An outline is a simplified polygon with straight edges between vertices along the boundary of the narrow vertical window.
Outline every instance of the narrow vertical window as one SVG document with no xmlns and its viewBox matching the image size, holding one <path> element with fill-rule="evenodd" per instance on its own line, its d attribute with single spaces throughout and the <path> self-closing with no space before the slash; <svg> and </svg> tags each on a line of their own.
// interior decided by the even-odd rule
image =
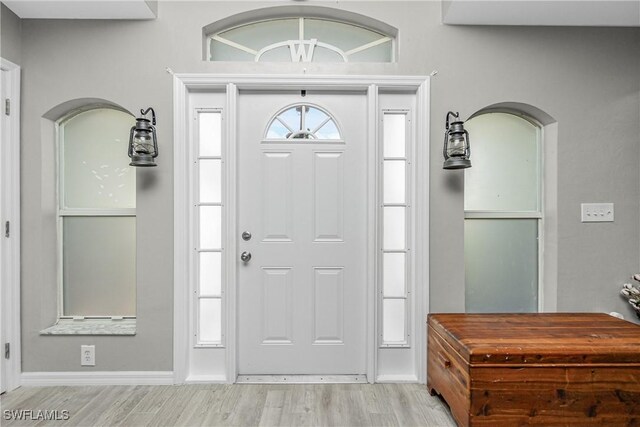
<svg viewBox="0 0 640 427">
<path fill-rule="evenodd" d="M 127 147 L 127 136 L 134 120 L 129 114 L 111 108 L 96 108 L 73 115 L 59 123 L 58 188 L 59 199 L 58 204 L 60 282 L 61 286 L 60 317 L 134 317 L 136 313 L 136 181 L 135 169 L 128 166 Z"/>
<path fill-rule="evenodd" d="M 542 237 L 541 174 L 541 132 L 540 127 L 521 117 L 513 114 L 499 112 L 482 114 L 464 123 L 473 140 L 473 167 L 465 170 L 465 303 L 467 312 L 535 312 L 539 310 L 540 268 L 540 242 Z"/>
<path fill-rule="evenodd" d="M 219 346 L 223 344 L 222 320 L 223 276 L 224 255 L 223 248 L 223 172 L 224 166 L 222 144 L 222 112 L 213 110 L 198 110 L 196 116 L 197 125 L 196 136 L 194 182 L 198 183 L 194 194 L 196 223 L 198 228 L 196 245 L 197 283 L 196 289 L 196 346 Z"/>
<path fill-rule="evenodd" d="M 408 155 L 408 116 L 406 111 L 384 111 L 382 115 L 382 160 L 381 164 L 382 188 L 382 258 L 381 262 L 382 268 L 381 306 L 382 310 L 382 334 L 381 347 L 403 347 L 409 345 L 407 324 L 409 307 L 409 253 L 410 195 L 408 186 L 410 161 Z"/>
</svg>

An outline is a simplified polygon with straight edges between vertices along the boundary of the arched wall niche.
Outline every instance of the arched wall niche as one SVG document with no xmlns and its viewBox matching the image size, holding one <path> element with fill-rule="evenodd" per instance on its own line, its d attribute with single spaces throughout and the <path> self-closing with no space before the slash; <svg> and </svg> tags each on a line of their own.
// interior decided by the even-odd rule
<svg viewBox="0 0 640 427">
<path fill-rule="evenodd" d="M 28 142 L 23 145 L 23 159 L 40 162 L 39 173 L 40 205 L 36 215 L 38 219 L 37 224 L 39 239 L 38 257 L 42 273 L 46 278 L 42 283 L 40 290 L 43 302 L 40 306 L 40 317 L 37 321 L 37 328 L 42 329 L 46 328 L 57 322 L 58 312 L 58 288 L 57 281 L 49 279 L 55 276 L 58 268 L 57 261 L 58 242 L 57 227 L 58 192 L 57 187 L 57 127 L 60 122 L 86 111 L 98 108 L 111 108 L 131 115 L 132 126 L 135 118 L 130 111 L 117 103 L 106 99 L 94 97 L 84 97 L 65 101 L 53 106 L 40 116 L 40 143 L 39 157 L 24 153 L 24 147 L 28 146 Z M 128 138 L 127 134 L 122 138 Z"/>
<path fill-rule="evenodd" d="M 68 100 L 53 107 L 43 114 L 42 117 L 51 121 L 56 122 L 62 119 L 68 118 L 85 111 L 98 108 L 110 108 L 121 111 L 130 115 L 133 117 L 132 113 L 118 104 L 111 101 L 100 98 L 76 98 L 78 99 Z"/>
<path fill-rule="evenodd" d="M 520 116 L 526 119 L 532 119 L 543 127 L 557 123 L 556 119 L 541 109 L 526 103 L 514 102 L 501 102 L 483 108 L 472 114 L 469 118 L 470 119 L 476 116 L 492 112 L 505 112 Z"/>
</svg>

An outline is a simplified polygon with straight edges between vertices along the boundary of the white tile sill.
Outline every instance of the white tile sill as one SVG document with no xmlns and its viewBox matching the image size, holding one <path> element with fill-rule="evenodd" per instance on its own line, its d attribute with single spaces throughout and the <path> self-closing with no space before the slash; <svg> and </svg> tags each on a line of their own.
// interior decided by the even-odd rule
<svg viewBox="0 0 640 427">
<path fill-rule="evenodd" d="M 65 319 L 60 319 L 56 324 L 39 332 L 40 335 L 99 335 L 122 336 L 131 336 L 136 335 L 136 319 L 124 319 L 120 320 L 104 319 L 85 319 L 81 320 Z"/>
</svg>

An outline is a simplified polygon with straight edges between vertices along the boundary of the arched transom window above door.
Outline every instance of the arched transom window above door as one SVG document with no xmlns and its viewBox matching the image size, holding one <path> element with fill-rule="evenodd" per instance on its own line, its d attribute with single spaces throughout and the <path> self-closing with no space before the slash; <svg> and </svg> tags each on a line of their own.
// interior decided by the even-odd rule
<svg viewBox="0 0 640 427">
<path fill-rule="evenodd" d="M 332 19 L 313 17 L 286 17 L 250 22 L 217 31 L 207 35 L 208 48 L 207 57 L 210 61 L 298 62 L 394 62 L 395 35 L 352 23 Z"/>
<path fill-rule="evenodd" d="M 281 141 L 294 142 L 302 140 L 314 140 L 336 142 L 341 142 L 342 138 L 337 123 L 330 113 L 317 106 L 306 104 L 298 104 L 286 108 L 277 113 L 270 122 L 267 128 L 265 138 L 266 141 Z"/>
</svg>

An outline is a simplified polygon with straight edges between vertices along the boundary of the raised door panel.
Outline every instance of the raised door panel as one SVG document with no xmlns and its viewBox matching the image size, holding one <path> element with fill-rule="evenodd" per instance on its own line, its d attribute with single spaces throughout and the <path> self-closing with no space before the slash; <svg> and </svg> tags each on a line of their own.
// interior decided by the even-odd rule
<svg viewBox="0 0 640 427">
<path fill-rule="evenodd" d="M 263 241 L 270 242 L 289 242 L 293 240 L 293 154 L 289 152 L 264 152 L 262 159 L 262 190 Z"/>
<path fill-rule="evenodd" d="M 292 320 L 293 316 L 292 309 L 292 285 L 293 273 L 291 268 L 278 268 L 264 267 L 262 270 L 262 283 L 263 303 L 262 320 L 261 325 L 263 329 L 263 344 L 290 344 L 293 342 L 292 331 Z"/>
<path fill-rule="evenodd" d="M 344 164 L 342 152 L 314 152 L 314 172 L 313 176 L 314 196 L 314 240 L 322 242 L 343 241 L 344 211 L 343 207 L 344 199 Z"/>
<path fill-rule="evenodd" d="M 316 267 L 314 270 L 314 302 L 313 306 L 314 312 L 314 344 L 343 344 L 344 322 L 344 269 L 341 267 Z"/>
</svg>

